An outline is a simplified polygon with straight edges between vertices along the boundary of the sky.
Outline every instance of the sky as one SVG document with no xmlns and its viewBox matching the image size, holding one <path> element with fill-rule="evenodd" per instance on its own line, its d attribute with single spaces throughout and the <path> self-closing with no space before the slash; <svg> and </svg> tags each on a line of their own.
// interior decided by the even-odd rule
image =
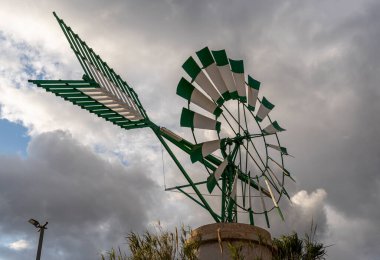
<svg viewBox="0 0 380 260">
<path fill-rule="evenodd" d="M 180 113 L 185 102 L 175 94 L 179 79 L 184 75 L 180 65 L 194 52 L 206 46 L 213 50 L 226 49 L 231 58 L 244 59 L 246 71 L 262 82 L 262 90 L 276 106 L 270 116 L 279 120 L 287 131 L 280 133 L 281 141 L 295 158 L 286 158 L 286 166 L 297 182 L 289 185 L 290 201 L 281 201 L 285 223 L 273 214 L 269 231 L 274 237 L 294 231 L 307 232 L 312 221 L 318 225 L 318 240 L 329 246 L 327 259 L 377 259 L 379 255 L 380 220 L 380 150 L 379 146 L 380 118 L 380 50 L 380 3 L 376 1 L 173 1 L 103 1 L 38 1 L 0 0 L 0 259 L 31 259 L 35 256 L 39 233 L 26 221 L 31 218 L 49 222 L 44 241 L 42 257 L 46 259 L 99 259 L 101 253 L 114 247 L 126 248 L 124 237 L 131 231 L 141 232 L 154 228 L 158 221 L 168 229 L 185 224 L 193 228 L 213 222 L 211 217 L 194 203 L 179 194 L 164 191 L 164 184 L 170 185 L 180 180 L 181 175 L 150 129 L 125 131 L 28 83 L 27 79 L 80 79 L 83 72 L 53 15 L 53 10 L 90 46 L 134 88 L 152 121 L 186 137 L 190 133 L 179 126 Z"/>
</svg>

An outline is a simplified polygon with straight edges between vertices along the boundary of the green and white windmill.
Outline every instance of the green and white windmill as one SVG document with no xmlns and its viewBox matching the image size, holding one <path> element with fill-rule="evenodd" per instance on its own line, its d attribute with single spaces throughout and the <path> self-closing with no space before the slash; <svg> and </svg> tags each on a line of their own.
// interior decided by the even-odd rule
<svg viewBox="0 0 380 260">
<path fill-rule="evenodd" d="M 160 127 L 150 120 L 135 91 L 111 68 L 54 13 L 57 20 L 84 71 L 82 80 L 29 80 L 33 83 L 126 130 L 147 127 L 151 128 L 188 182 L 183 185 L 165 189 L 180 191 L 210 213 L 215 222 L 240 222 L 247 221 L 253 226 L 255 217 L 263 215 L 269 228 L 268 213 L 276 209 L 282 219 L 284 219 L 278 204 L 283 195 L 290 198 L 284 186 L 287 179 L 293 179 L 284 166 L 284 157 L 288 155 L 287 149 L 281 146 L 278 133 L 284 130 L 276 121 L 272 121 L 268 114 L 275 106 L 264 97 L 259 98 L 260 82 L 249 76 L 245 78 L 243 61 L 229 59 L 224 50 L 211 51 L 206 47 L 195 53 L 201 65 L 192 57 L 188 58 L 182 66 L 187 75 L 179 80 L 176 93 L 187 101 L 187 106 L 182 109 L 180 126 L 190 128 L 195 142 L 188 141 L 164 127 Z M 203 180 L 195 182 L 179 161 L 170 147 L 169 142 L 189 155 L 191 162 L 200 164 L 204 166 Z M 219 197 L 217 205 L 209 199 Z"/>
</svg>

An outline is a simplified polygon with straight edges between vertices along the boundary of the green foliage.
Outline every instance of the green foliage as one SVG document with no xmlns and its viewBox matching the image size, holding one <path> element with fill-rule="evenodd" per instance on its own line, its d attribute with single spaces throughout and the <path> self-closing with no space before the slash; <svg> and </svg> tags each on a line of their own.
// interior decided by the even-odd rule
<svg viewBox="0 0 380 260">
<path fill-rule="evenodd" d="M 118 248 L 118 252 L 115 251 L 113 247 L 111 250 L 106 253 L 107 258 L 102 254 L 101 256 L 101 260 L 107 260 L 105 259 L 114 260 L 127 260 L 128 258 L 126 254 L 121 252 L 121 250 L 122 249 Z"/>
<path fill-rule="evenodd" d="M 273 241 L 273 245 L 278 249 L 273 251 L 273 259 L 277 260 L 281 260 L 285 259 L 290 260 L 320 260 L 325 259 L 327 246 L 325 246 L 315 240 L 317 225 L 314 226 L 312 221 L 311 225 L 310 234 L 306 233 L 304 238 L 301 240 L 295 232 L 290 235 L 284 235 L 277 239 L 275 238 Z"/>
<path fill-rule="evenodd" d="M 300 238 L 299 240 L 297 233 L 294 233 L 290 235 L 284 235 L 277 239 L 276 238 L 273 240 L 273 244 L 277 247 L 277 255 L 273 258 L 281 260 L 282 259 L 297 260 L 302 259 L 303 243 L 303 242 Z"/>
<path fill-rule="evenodd" d="M 129 257 L 119 249 L 117 252 L 113 249 L 105 254 L 100 255 L 102 260 L 147 260 L 145 259 L 154 260 L 175 260 L 179 259 L 188 260 L 194 260 L 198 258 L 196 254 L 198 250 L 200 242 L 200 238 L 196 237 L 189 240 L 190 231 L 188 231 L 182 226 L 179 235 L 176 227 L 174 232 L 164 231 L 159 223 L 155 233 L 147 231 L 142 235 L 132 232 L 129 233 L 126 238 L 131 254 Z"/>
<path fill-rule="evenodd" d="M 228 248 L 231 258 L 231 259 L 236 260 L 245 260 L 245 256 L 243 254 L 243 248 L 244 244 L 242 243 L 235 244 L 229 243 L 227 244 Z"/>
</svg>

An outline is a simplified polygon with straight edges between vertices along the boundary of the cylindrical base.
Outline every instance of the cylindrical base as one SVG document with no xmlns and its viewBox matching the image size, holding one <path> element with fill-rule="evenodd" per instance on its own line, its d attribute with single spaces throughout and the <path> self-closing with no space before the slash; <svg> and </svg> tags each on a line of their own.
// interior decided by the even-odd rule
<svg viewBox="0 0 380 260">
<path fill-rule="evenodd" d="M 269 232 L 261 228 L 246 224 L 232 223 L 215 223 L 202 226 L 192 231 L 191 240 L 198 239 L 200 244 L 198 254 L 200 260 L 216 260 L 239 259 L 239 255 L 245 259 L 251 259 L 272 260 L 272 243 L 271 236 Z"/>
</svg>

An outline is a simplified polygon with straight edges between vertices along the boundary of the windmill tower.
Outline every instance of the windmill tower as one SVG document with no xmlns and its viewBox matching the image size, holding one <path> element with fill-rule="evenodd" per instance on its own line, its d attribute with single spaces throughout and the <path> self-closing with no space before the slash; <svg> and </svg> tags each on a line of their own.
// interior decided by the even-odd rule
<svg viewBox="0 0 380 260">
<path fill-rule="evenodd" d="M 277 121 L 272 121 L 269 115 L 274 106 L 266 97 L 260 98 L 260 82 L 248 75 L 246 80 L 243 60 L 228 59 L 225 50 L 212 51 L 207 47 L 195 53 L 199 63 L 191 56 L 182 65 L 186 75 L 180 79 L 177 89 L 177 94 L 186 100 L 186 106 L 182 108 L 180 125 L 191 130 L 194 140 L 189 141 L 164 127 L 160 127 L 150 120 L 134 89 L 111 68 L 69 27 L 54 13 L 59 24 L 84 71 L 82 80 L 29 80 L 34 84 L 126 130 L 149 127 L 153 132 L 171 157 L 186 181 L 185 184 L 166 189 L 179 191 L 192 200 L 209 213 L 216 224 L 203 226 L 195 231 L 202 235 L 213 248 L 201 247 L 201 253 L 209 255 L 208 250 L 214 250 L 222 238 L 233 241 L 242 239 L 257 244 L 260 237 L 266 237 L 264 251 L 271 247 L 269 232 L 255 226 L 255 219 L 262 217 L 269 229 L 270 225 L 268 213 L 275 210 L 283 221 L 284 217 L 278 204 L 281 198 L 289 196 L 284 186 L 288 178 L 293 179 L 284 166 L 284 157 L 289 155 L 286 148 L 281 146 L 278 133 L 284 131 Z M 204 165 L 203 181 L 194 181 L 168 144 L 173 145 L 189 155 L 190 162 Z M 218 205 L 211 203 L 205 192 L 220 198 Z M 205 140 L 202 131 L 208 131 L 209 140 Z M 248 249 L 246 256 L 253 256 Z"/>
</svg>

